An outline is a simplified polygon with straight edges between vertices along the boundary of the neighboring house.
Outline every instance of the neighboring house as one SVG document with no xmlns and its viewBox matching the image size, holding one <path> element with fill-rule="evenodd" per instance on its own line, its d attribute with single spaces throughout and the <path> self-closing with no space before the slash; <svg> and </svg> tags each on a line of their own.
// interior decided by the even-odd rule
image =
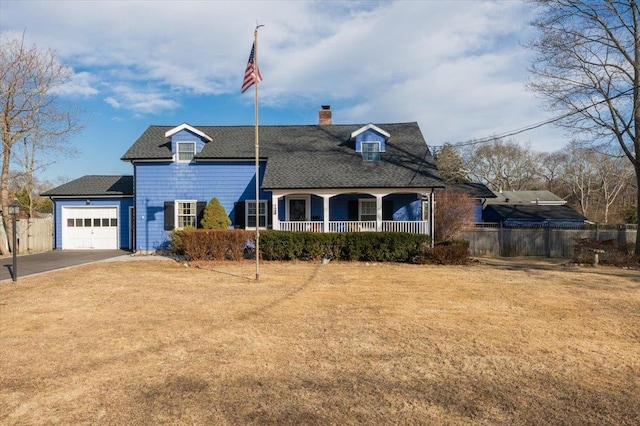
<svg viewBox="0 0 640 426">
<path fill-rule="evenodd" d="M 486 200 L 486 204 L 505 204 L 544 205 L 565 205 L 567 201 L 547 190 L 524 190 L 522 191 L 505 191 L 493 192 L 495 196 Z"/>
<path fill-rule="evenodd" d="M 578 213 L 570 207 L 566 205 L 566 201 L 547 190 L 537 191 L 513 191 L 495 192 L 496 198 L 486 200 L 482 216 L 484 222 L 496 222 L 508 226 L 527 226 L 551 224 L 560 225 L 573 225 L 584 224 L 587 218 Z"/>
<path fill-rule="evenodd" d="M 105 249 L 130 248 L 134 238 L 131 225 L 133 221 L 133 176 L 99 176 L 91 175 L 77 179 L 45 192 L 41 195 L 50 197 L 54 203 L 54 248 L 79 249 Z"/>
<path fill-rule="evenodd" d="M 121 177 L 130 180 L 132 186 L 119 197 L 96 185 L 92 195 L 87 176 L 47 192 L 56 205 L 56 248 L 72 248 L 65 234 L 76 234 L 76 221 L 71 227 L 70 214 L 82 204 L 88 215 L 110 201 L 118 205 L 115 214 L 120 218 L 118 247 L 148 252 L 166 247 L 171 231 L 189 226 L 198 227 L 202 211 L 211 198 L 216 196 L 229 215 L 233 227 L 241 229 L 269 228 L 280 230 L 330 232 L 353 231 L 395 231 L 431 234 L 433 230 L 432 211 L 434 189 L 445 187 L 417 123 L 332 125 L 330 108 L 322 107 L 319 125 L 259 126 L 260 157 L 259 162 L 260 195 L 256 206 L 254 150 L 255 146 L 254 126 L 194 126 L 184 123 L 178 126 L 150 126 L 121 158 L 133 165 L 133 177 Z M 129 208 L 133 204 L 130 223 L 122 211 Z M 84 188 L 76 194 L 66 188 Z"/>
<path fill-rule="evenodd" d="M 491 199 L 496 199 L 496 194 L 485 185 L 481 183 L 469 182 L 471 183 L 446 183 L 446 189 L 449 189 L 457 193 L 465 194 L 476 200 L 474 212 L 474 222 L 482 222 L 482 214 L 483 208 L 486 202 Z"/>
</svg>

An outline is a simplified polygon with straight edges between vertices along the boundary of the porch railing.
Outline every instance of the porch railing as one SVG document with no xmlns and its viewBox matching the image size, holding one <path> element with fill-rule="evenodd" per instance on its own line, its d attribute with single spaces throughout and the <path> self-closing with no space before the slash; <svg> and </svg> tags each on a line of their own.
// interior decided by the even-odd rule
<svg viewBox="0 0 640 426">
<path fill-rule="evenodd" d="M 428 221 L 382 221 L 382 232 L 400 232 L 416 234 L 428 234 L 429 232 Z"/>
<path fill-rule="evenodd" d="M 285 231 L 308 232 L 324 232 L 323 227 L 323 221 L 284 221 L 280 223 L 280 230 Z"/>
<path fill-rule="evenodd" d="M 376 232 L 376 221 L 329 221 L 329 232 Z"/>
<path fill-rule="evenodd" d="M 323 221 L 283 221 L 279 223 L 279 230 L 285 231 L 310 232 L 376 232 L 376 221 L 329 221 L 327 231 L 325 231 Z M 428 222 L 424 221 L 382 221 L 382 232 L 401 232 L 417 234 L 429 234 Z"/>
</svg>

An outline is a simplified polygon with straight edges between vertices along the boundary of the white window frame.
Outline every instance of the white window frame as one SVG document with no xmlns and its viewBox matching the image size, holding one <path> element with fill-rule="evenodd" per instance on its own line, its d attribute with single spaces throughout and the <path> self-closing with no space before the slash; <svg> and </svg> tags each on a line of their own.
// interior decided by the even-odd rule
<svg viewBox="0 0 640 426">
<path fill-rule="evenodd" d="M 259 207 L 257 212 L 256 219 L 256 225 L 260 223 L 259 219 L 260 215 L 264 217 L 264 226 L 260 226 L 259 229 L 267 229 L 268 219 L 268 204 L 267 200 L 258 200 L 259 206 L 264 206 L 264 214 L 260 214 Z M 251 205 L 255 205 L 256 200 L 245 200 L 245 229 L 251 230 L 255 230 L 257 228 L 254 226 L 250 226 L 249 221 L 250 215 L 249 211 Z"/>
<path fill-rule="evenodd" d="M 380 141 L 361 141 L 361 148 L 362 156 L 364 161 L 380 161 Z M 365 150 L 365 146 L 372 146 L 377 147 L 373 150 Z M 370 159 L 370 156 L 375 157 Z"/>
<path fill-rule="evenodd" d="M 180 221 L 181 218 L 186 217 L 193 217 L 193 228 L 198 228 L 197 219 L 197 200 L 175 200 L 174 205 L 174 229 L 183 229 L 187 226 L 192 226 L 190 225 L 186 225 Z M 180 207 L 185 204 L 192 204 L 192 208 L 193 212 L 189 214 L 185 214 L 180 212 Z"/>
<path fill-rule="evenodd" d="M 176 161 L 180 163 L 188 163 L 192 161 L 195 156 L 196 150 L 196 143 L 192 141 L 176 141 Z M 181 147 L 185 147 L 188 146 L 192 149 L 188 150 L 181 150 Z M 181 154 L 189 155 L 188 159 L 181 158 Z"/>
<path fill-rule="evenodd" d="M 359 199 L 359 204 L 358 217 L 359 221 L 377 221 L 377 202 L 375 198 L 365 198 L 363 199 Z M 364 206 L 365 204 L 369 205 L 373 205 L 373 214 L 368 213 L 364 213 Z M 363 219 L 363 214 L 369 216 L 374 216 L 370 219 Z"/>
</svg>

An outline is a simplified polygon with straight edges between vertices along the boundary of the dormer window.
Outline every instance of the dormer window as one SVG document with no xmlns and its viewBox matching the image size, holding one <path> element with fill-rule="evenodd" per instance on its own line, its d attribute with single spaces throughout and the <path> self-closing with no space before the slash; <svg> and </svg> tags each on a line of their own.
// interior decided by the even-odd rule
<svg viewBox="0 0 640 426">
<path fill-rule="evenodd" d="M 380 142 L 377 141 L 371 142 L 362 141 L 362 156 L 364 161 L 380 161 Z"/>
<path fill-rule="evenodd" d="M 195 155 L 196 147 L 195 142 L 177 142 L 177 158 L 178 162 L 188 162 L 192 161 Z"/>
</svg>

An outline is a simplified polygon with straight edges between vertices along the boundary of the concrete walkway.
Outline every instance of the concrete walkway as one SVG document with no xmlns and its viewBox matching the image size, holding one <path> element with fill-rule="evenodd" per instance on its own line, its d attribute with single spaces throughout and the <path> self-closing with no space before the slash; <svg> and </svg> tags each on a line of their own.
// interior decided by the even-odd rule
<svg viewBox="0 0 640 426">
<path fill-rule="evenodd" d="M 160 256 L 132 256 L 130 252 L 123 250 L 55 250 L 47 252 L 29 255 L 23 255 L 17 256 L 17 272 L 18 280 L 22 277 L 70 267 L 85 264 L 104 261 L 123 260 L 154 259 L 168 259 Z M 0 281 L 12 280 L 12 271 L 13 257 L 4 257 L 0 259 Z"/>
</svg>

